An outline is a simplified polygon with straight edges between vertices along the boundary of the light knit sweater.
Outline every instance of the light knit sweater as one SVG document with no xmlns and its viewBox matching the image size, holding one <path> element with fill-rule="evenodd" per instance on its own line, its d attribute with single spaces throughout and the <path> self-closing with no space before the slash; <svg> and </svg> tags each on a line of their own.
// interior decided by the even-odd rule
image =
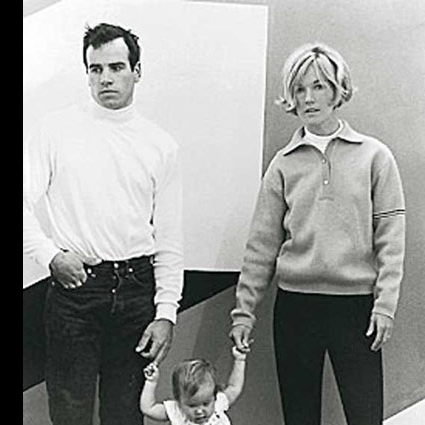
<svg viewBox="0 0 425 425">
<path fill-rule="evenodd" d="M 174 322 L 183 286 L 181 173 L 178 157 L 178 145 L 166 132 L 140 116 L 133 105 L 119 110 L 109 110 L 93 102 L 70 107 L 43 118 L 26 142 L 24 148 L 24 201 L 23 232 L 24 252 L 46 267 L 61 248 L 84 256 L 113 261 L 123 260 L 145 255 L 153 255 L 156 284 L 155 304 L 157 309 L 156 318 L 167 318 Z M 45 200 L 47 221 L 42 228 L 33 208 L 41 198 Z"/>
<path fill-rule="evenodd" d="M 375 298 L 373 311 L 393 318 L 396 310 L 403 270 L 405 239 L 405 207 L 402 187 L 397 165 L 388 147 L 374 138 L 357 133 L 343 120 L 343 127 L 336 138 L 329 143 L 324 154 L 304 141 L 304 128 L 297 129 L 289 144 L 276 154 L 265 173 L 260 190 L 248 240 L 243 264 L 236 292 L 236 307 L 231 313 L 233 325 L 242 324 L 253 328 L 256 319 L 254 311 L 274 277 L 280 289 L 302 293 L 344 295 L 373 293 Z"/>
</svg>

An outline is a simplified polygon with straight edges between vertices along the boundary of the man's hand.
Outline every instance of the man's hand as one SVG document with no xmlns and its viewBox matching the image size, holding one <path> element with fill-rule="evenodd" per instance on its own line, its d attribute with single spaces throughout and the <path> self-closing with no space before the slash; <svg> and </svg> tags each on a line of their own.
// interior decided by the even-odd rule
<svg viewBox="0 0 425 425">
<path fill-rule="evenodd" d="M 237 325 L 233 327 L 230 332 L 229 336 L 234 343 L 237 349 L 242 353 L 248 353 L 250 350 L 250 346 L 253 341 L 250 337 L 252 329 L 250 327 L 243 325 Z"/>
<path fill-rule="evenodd" d="M 80 287 L 87 279 L 87 275 L 84 269 L 84 264 L 91 265 L 93 266 L 100 263 L 101 259 L 82 257 L 72 252 L 59 252 L 50 262 L 49 266 L 52 276 L 56 282 L 60 283 L 65 289 L 74 289 Z"/>
<path fill-rule="evenodd" d="M 373 342 L 371 346 L 371 351 L 377 351 L 382 348 L 383 344 L 384 344 L 391 338 L 393 329 L 393 319 L 388 316 L 378 313 L 372 313 L 368 329 L 366 333 L 368 337 L 375 333 L 375 337 Z"/>
<path fill-rule="evenodd" d="M 149 324 L 143 334 L 136 349 L 136 352 L 140 353 L 143 357 L 151 359 L 158 365 L 164 360 L 170 350 L 173 336 L 173 323 L 166 319 L 158 319 Z"/>
</svg>

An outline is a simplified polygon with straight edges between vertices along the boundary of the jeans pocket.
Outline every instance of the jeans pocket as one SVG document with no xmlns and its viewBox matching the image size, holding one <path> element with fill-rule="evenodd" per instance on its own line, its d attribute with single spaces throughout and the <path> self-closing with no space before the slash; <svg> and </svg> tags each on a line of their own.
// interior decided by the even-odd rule
<svg viewBox="0 0 425 425">
<path fill-rule="evenodd" d="M 155 290 L 155 280 L 153 271 L 152 267 L 148 269 L 130 271 L 128 275 L 128 280 L 130 284 L 130 290 L 135 289 L 140 292 L 141 288 L 146 296 L 154 296 Z"/>
<path fill-rule="evenodd" d="M 136 284 L 146 289 L 150 288 L 154 288 L 154 276 L 153 271 L 154 270 L 150 269 L 149 270 L 139 271 L 134 271 L 129 273 L 129 276 L 132 281 Z"/>
</svg>

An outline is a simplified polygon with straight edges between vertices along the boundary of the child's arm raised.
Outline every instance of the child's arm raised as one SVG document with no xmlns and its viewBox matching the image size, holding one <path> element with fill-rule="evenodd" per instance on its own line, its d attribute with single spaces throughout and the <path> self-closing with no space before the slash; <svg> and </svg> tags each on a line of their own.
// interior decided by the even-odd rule
<svg viewBox="0 0 425 425">
<path fill-rule="evenodd" d="M 235 347 L 232 348 L 232 353 L 234 361 L 232 370 L 230 374 L 227 387 L 223 390 L 229 402 L 229 406 L 233 404 L 236 399 L 238 398 L 242 391 L 244 383 L 245 377 L 246 360 L 247 354 L 241 352 Z"/>
<path fill-rule="evenodd" d="M 154 362 L 147 366 L 144 370 L 146 380 L 141 394 L 140 405 L 141 410 L 144 415 L 149 418 L 153 420 L 160 421 L 168 421 L 168 417 L 165 408 L 163 404 L 156 401 L 155 394 L 156 389 L 159 378 L 159 372 L 157 364 Z"/>
</svg>

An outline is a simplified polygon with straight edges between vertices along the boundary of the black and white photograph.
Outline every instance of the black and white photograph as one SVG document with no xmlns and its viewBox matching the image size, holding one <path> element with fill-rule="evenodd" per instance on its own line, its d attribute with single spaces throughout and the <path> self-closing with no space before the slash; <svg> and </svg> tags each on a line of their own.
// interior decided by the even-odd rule
<svg viewBox="0 0 425 425">
<path fill-rule="evenodd" d="M 425 2 L 416 0 L 23 0 L 23 425 L 195 425 L 421 425 L 425 416 L 425 226 L 423 186 L 425 171 Z"/>
</svg>

